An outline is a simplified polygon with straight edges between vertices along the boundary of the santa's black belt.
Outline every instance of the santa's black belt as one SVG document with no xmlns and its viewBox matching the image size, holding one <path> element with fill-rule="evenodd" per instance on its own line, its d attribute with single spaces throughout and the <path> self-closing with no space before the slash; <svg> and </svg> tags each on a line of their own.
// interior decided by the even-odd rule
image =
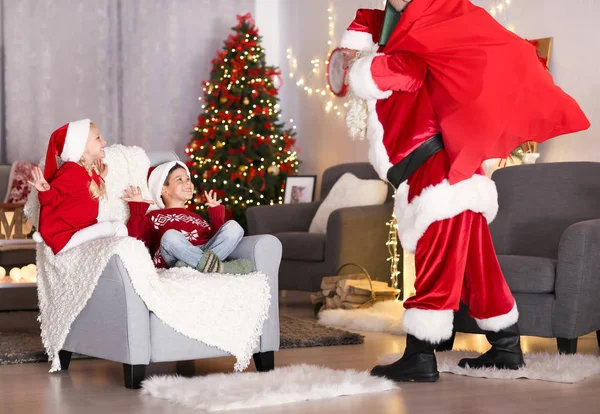
<svg viewBox="0 0 600 414">
<path fill-rule="evenodd" d="M 444 148 L 444 146 L 441 134 L 436 134 L 421 145 L 398 163 L 393 166 L 388 170 L 387 175 L 388 181 L 397 189 L 400 185 L 400 184 L 406 180 L 422 165 L 432 156 Z"/>
</svg>

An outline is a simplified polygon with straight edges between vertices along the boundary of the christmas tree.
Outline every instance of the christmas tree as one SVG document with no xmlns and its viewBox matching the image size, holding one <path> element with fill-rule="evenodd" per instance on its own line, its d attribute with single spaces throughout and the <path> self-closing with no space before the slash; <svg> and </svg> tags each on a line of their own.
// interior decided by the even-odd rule
<svg viewBox="0 0 600 414">
<path fill-rule="evenodd" d="M 227 212 L 227 218 L 233 218 L 245 226 L 245 211 L 247 207 L 269 204 L 282 203 L 286 177 L 297 173 L 299 163 L 294 146 L 295 142 L 293 129 L 285 129 L 279 120 L 281 116 L 278 96 L 279 70 L 266 64 L 264 49 L 260 46 L 261 38 L 250 14 L 238 17 L 238 23 L 213 61 L 210 81 L 204 82 L 203 112 L 199 116 L 186 151 L 190 158 L 187 163 L 197 192 L 189 206 L 192 211 L 207 217 L 203 191 L 214 190 L 222 200 Z"/>
</svg>

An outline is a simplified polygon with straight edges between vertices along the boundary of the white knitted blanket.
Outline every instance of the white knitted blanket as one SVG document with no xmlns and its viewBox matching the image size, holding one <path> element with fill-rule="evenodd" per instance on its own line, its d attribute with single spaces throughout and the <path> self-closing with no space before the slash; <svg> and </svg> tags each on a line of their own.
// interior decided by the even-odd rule
<svg viewBox="0 0 600 414">
<path fill-rule="evenodd" d="M 114 255 L 119 256 L 128 272 L 135 290 L 145 303 L 149 310 L 179 333 L 225 351 L 236 357 L 235 371 L 240 371 L 248 367 L 253 350 L 258 343 L 270 304 L 269 286 L 265 275 L 258 272 L 246 275 L 202 274 L 192 269 L 180 268 L 158 271 L 154 267 L 149 253 L 143 243 L 130 237 L 98 239 L 56 255 L 43 243 L 37 245 L 38 291 L 42 340 L 52 365 L 50 372 L 61 370 L 58 354 L 64 343 L 73 322 L 87 303 L 109 259 Z M 100 201 L 99 221 L 110 220 L 127 221 L 129 213 L 127 204 L 120 199 L 126 186 L 130 184 L 142 187 L 144 194 L 149 195 L 145 178 L 150 162 L 141 148 L 114 145 L 106 149 L 106 162 L 109 168 L 107 179 L 107 198 Z M 37 192 L 33 189 L 25 209 L 27 217 L 36 225 L 39 215 Z"/>
</svg>

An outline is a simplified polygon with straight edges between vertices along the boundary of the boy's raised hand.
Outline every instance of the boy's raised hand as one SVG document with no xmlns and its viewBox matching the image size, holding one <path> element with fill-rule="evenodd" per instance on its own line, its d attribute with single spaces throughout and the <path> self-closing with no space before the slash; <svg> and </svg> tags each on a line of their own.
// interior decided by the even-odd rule
<svg viewBox="0 0 600 414">
<path fill-rule="evenodd" d="M 129 189 L 126 188 L 124 191 L 126 196 L 125 197 L 121 197 L 122 200 L 129 202 L 141 202 L 153 205 L 155 203 L 151 200 L 147 200 L 143 198 L 141 188 L 139 187 L 140 186 L 136 187 L 130 185 Z"/>
<path fill-rule="evenodd" d="M 34 166 L 31 171 L 31 172 L 33 178 L 33 182 L 28 180 L 28 184 L 32 185 L 34 187 L 40 192 L 49 191 L 51 187 L 44 177 L 43 173 L 39 167 L 40 166 Z"/>
<path fill-rule="evenodd" d="M 221 200 L 218 200 L 216 195 L 213 190 L 212 190 L 208 192 L 204 191 L 204 194 L 207 200 L 206 205 L 209 207 L 216 207 L 220 205 L 221 205 Z"/>
</svg>

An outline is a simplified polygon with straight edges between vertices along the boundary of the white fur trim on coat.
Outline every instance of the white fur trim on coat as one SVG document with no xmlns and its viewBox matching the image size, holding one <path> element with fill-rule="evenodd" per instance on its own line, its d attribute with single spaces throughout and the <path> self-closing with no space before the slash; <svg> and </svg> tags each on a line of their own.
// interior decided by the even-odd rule
<svg viewBox="0 0 600 414">
<path fill-rule="evenodd" d="M 85 150 L 90 129 L 90 119 L 83 119 L 78 121 L 70 122 L 68 126 L 63 149 L 60 155 L 61 159 L 66 162 L 68 161 L 79 162 Z"/>
<path fill-rule="evenodd" d="M 476 175 L 451 186 L 447 179 L 440 183 L 426 188 L 408 204 L 409 187 L 406 181 L 400 185 L 397 191 L 394 211 L 398 221 L 398 232 L 402 247 L 407 252 L 414 253 L 418 242 L 430 225 L 435 222 L 454 217 L 465 211 L 470 210 L 477 213 L 482 213 L 489 223 L 493 221 L 498 211 L 497 190 L 495 184 L 491 179 L 481 175 Z"/>
<path fill-rule="evenodd" d="M 366 50 L 370 50 L 375 44 L 370 33 L 366 32 L 362 32 L 353 30 L 347 30 L 342 37 L 340 44 L 340 47 L 350 49 L 362 51 Z"/>
<path fill-rule="evenodd" d="M 359 97 L 366 100 L 377 99 L 387 99 L 392 93 L 392 91 L 383 91 L 379 89 L 372 77 L 371 67 L 374 57 L 383 55 L 380 53 L 376 53 L 359 58 L 355 61 L 349 71 L 348 76 L 350 86 L 355 94 Z"/>
<path fill-rule="evenodd" d="M 433 344 L 437 344 L 452 337 L 454 313 L 453 310 L 429 310 L 414 308 L 405 310 L 402 321 L 402 326 L 405 332 L 419 339 Z"/>
<path fill-rule="evenodd" d="M 382 125 L 378 118 L 376 107 L 377 100 L 367 100 L 368 114 L 367 136 L 370 142 L 368 157 L 370 162 L 373 166 L 382 180 L 387 182 L 387 172 L 392 166 L 386 149 L 383 143 L 384 130 Z"/>
<path fill-rule="evenodd" d="M 515 303 L 511 311 L 503 315 L 498 316 L 485 319 L 479 319 L 475 318 L 475 320 L 480 329 L 487 331 L 497 332 L 510 326 L 518 322 L 519 314 L 516 303 Z"/>
</svg>

